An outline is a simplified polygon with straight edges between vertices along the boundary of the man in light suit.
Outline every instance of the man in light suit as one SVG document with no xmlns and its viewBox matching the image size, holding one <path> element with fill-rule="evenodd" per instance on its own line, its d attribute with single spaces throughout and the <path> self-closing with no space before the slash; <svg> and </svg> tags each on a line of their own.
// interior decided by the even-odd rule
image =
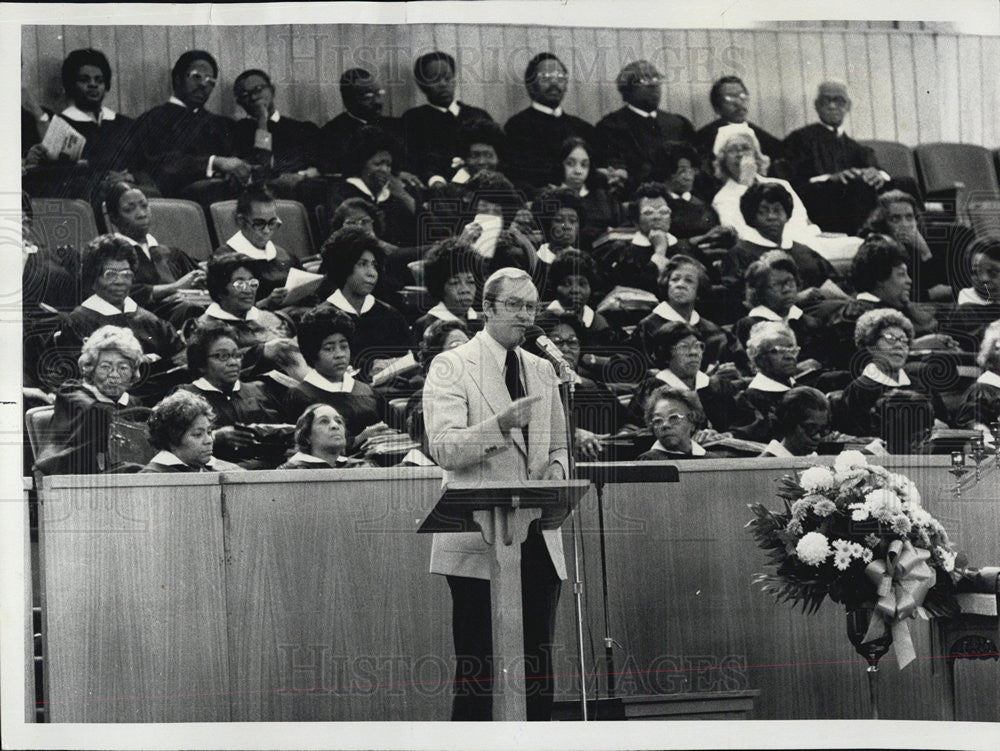
<svg viewBox="0 0 1000 751">
<path fill-rule="evenodd" d="M 556 480 L 567 477 L 568 459 L 563 412 L 554 369 L 548 362 L 521 349 L 526 329 L 533 324 L 539 298 L 530 276 L 520 269 L 502 268 L 489 277 L 483 289 L 484 329 L 468 342 L 434 358 L 424 387 L 423 408 L 430 453 L 445 471 L 444 482 Z M 434 534 L 430 572 L 446 575 L 453 599 L 453 632 L 457 663 L 452 720 L 488 720 L 492 718 L 492 639 L 490 577 L 490 549 L 479 532 Z M 521 548 L 527 720 L 549 720 L 553 693 L 551 644 L 561 580 L 567 578 L 560 529 L 540 531 L 534 524 Z"/>
</svg>

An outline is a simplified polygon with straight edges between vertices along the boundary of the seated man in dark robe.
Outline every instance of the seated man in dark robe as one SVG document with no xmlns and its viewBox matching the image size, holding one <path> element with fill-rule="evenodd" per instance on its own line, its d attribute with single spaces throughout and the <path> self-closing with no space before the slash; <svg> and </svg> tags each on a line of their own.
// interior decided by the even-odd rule
<svg viewBox="0 0 1000 751">
<path fill-rule="evenodd" d="M 323 173 L 338 174 L 345 172 L 344 161 L 348 142 L 360 128 L 367 125 L 378 127 L 400 139 L 402 138 L 400 123 L 396 119 L 382 115 L 384 103 L 385 90 L 374 74 L 362 68 L 351 68 L 342 74 L 338 85 L 345 111 L 333 118 L 320 129 L 319 140 L 322 158 Z"/>
<path fill-rule="evenodd" d="M 829 82 L 820 83 L 814 105 L 821 121 L 791 132 L 784 140 L 783 147 L 789 179 L 805 205 L 812 220 L 825 231 L 854 235 L 874 208 L 877 194 L 892 178 L 879 167 L 873 151 L 844 134 L 843 122 L 852 105 L 845 84 Z"/>
<path fill-rule="evenodd" d="M 583 138 L 588 144 L 597 144 L 596 133 L 592 125 L 579 118 L 564 112 L 561 103 L 566 93 L 568 80 L 568 70 L 556 56 L 543 51 L 530 60 L 525 71 L 524 82 L 531 101 L 531 106 L 512 116 L 505 126 L 511 158 L 508 177 L 520 188 L 533 192 L 549 183 L 553 175 L 559 172 L 558 166 L 560 149 L 564 141 L 571 136 Z M 603 164 L 600 155 L 591 154 L 594 165 Z"/>
<path fill-rule="evenodd" d="M 434 51 L 421 56 L 415 61 L 413 73 L 418 86 L 427 99 L 427 103 L 407 110 L 402 117 L 408 169 L 431 187 L 436 184 L 446 184 L 454 172 L 452 162 L 460 153 L 458 134 L 461 125 L 476 120 L 493 120 L 487 111 L 455 100 L 456 70 L 454 58 L 446 52 Z"/>
<path fill-rule="evenodd" d="M 149 172 L 163 195 L 194 200 L 207 207 L 212 202 L 234 198 L 251 176 L 251 165 L 235 156 L 234 121 L 208 111 L 205 107 L 218 79 L 218 64 L 212 55 L 202 50 L 192 50 L 181 55 L 173 67 L 171 75 L 173 94 L 168 101 L 149 110 L 137 119 L 132 139 L 137 152 L 132 158 L 133 165 Z"/>
<path fill-rule="evenodd" d="M 659 178 L 653 176 L 653 159 L 659 150 L 673 142 L 693 144 L 695 132 L 691 122 L 680 115 L 659 110 L 662 94 L 662 76 L 649 61 L 640 60 L 627 64 L 618 75 L 616 85 L 626 106 L 605 116 L 597 123 L 598 149 L 609 166 L 626 169 L 628 176 L 625 188 L 630 191 L 643 182 Z"/>
</svg>

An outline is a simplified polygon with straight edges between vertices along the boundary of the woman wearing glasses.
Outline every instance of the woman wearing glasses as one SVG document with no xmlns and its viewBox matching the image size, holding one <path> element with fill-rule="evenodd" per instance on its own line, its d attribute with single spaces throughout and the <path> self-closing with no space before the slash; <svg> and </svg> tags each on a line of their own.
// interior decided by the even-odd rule
<svg viewBox="0 0 1000 751">
<path fill-rule="evenodd" d="M 199 377 L 191 383 L 183 385 L 180 389 L 199 395 L 210 405 L 215 414 L 214 455 L 248 468 L 262 468 L 267 465 L 259 442 L 255 443 L 253 433 L 244 426 L 252 424 L 279 422 L 280 405 L 273 401 L 260 383 L 240 381 L 242 357 L 235 332 L 229 325 L 214 323 L 197 328 L 188 338 L 187 359 L 189 372 Z"/>
<path fill-rule="evenodd" d="M 253 271 L 259 283 L 255 304 L 259 309 L 274 310 L 281 307 L 287 293 L 284 285 L 291 267 L 301 268 L 301 264 L 296 257 L 272 241 L 272 237 L 282 224 L 277 212 L 274 196 L 266 186 L 255 184 L 246 189 L 237 199 L 236 220 L 239 230 L 215 251 L 215 255 L 234 252 L 242 254 L 254 262 Z M 308 251 L 300 249 L 303 254 Z"/>
<path fill-rule="evenodd" d="M 777 437 L 771 440 L 760 456 L 765 457 L 774 457 L 815 456 L 821 440 L 829 433 L 830 413 L 830 405 L 825 395 L 817 389 L 806 386 L 798 386 L 784 393 L 775 410 Z"/>
<path fill-rule="evenodd" d="M 748 337 L 746 349 L 749 360 L 756 374 L 735 400 L 731 432 L 739 438 L 766 443 L 774 437 L 776 420 L 775 410 L 783 395 L 794 386 L 800 349 L 794 331 L 781 321 L 764 321 L 753 326 Z"/>
<path fill-rule="evenodd" d="M 664 385 L 652 393 L 647 400 L 645 410 L 645 423 L 656 439 L 650 449 L 637 458 L 641 461 L 653 461 L 708 458 L 712 458 L 707 450 L 695 441 L 693 436 L 698 426 L 704 422 L 704 415 L 698 397 L 694 392 Z"/>
<path fill-rule="evenodd" d="M 143 354 L 140 344 L 131 331 L 125 328 L 104 325 L 92 333 L 84 344 L 78 362 L 81 379 L 67 379 L 58 389 L 49 434 L 60 442 L 47 448 L 35 467 L 44 474 L 94 474 L 119 469 L 125 456 L 121 452 L 130 431 L 118 427 L 130 423 L 134 429 L 144 421 L 148 413 L 127 391 L 136 382 Z M 150 452 L 139 459 L 140 464 L 149 458 Z"/>
</svg>

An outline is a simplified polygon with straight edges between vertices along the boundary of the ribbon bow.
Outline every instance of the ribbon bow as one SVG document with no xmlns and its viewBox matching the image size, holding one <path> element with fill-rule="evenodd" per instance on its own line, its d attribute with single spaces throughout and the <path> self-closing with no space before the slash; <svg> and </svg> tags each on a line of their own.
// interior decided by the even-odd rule
<svg viewBox="0 0 1000 751">
<path fill-rule="evenodd" d="M 864 642 L 880 638 L 885 632 L 887 624 L 891 627 L 892 637 L 900 670 L 909 664 L 916 656 L 907 620 L 918 615 L 926 620 L 928 616 L 921 606 L 928 592 L 936 582 L 936 572 L 927 562 L 931 555 L 929 550 L 915 549 L 909 541 L 895 540 L 890 545 L 885 560 L 872 561 L 866 568 L 866 574 L 876 587 L 878 599 L 875 608 L 876 617 L 872 617 Z"/>
</svg>

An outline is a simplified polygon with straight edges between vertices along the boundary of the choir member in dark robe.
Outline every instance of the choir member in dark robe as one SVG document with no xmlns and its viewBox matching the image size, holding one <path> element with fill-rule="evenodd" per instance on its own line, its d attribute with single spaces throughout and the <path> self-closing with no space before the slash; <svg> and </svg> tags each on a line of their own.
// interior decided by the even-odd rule
<svg viewBox="0 0 1000 751">
<path fill-rule="evenodd" d="M 358 131 L 365 126 L 374 126 L 402 139 L 401 124 L 394 118 L 384 116 L 382 112 L 384 104 L 385 90 L 374 74 L 363 68 L 351 68 L 343 72 L 338 84 L 345 111 L 333 118 L 320 129 L 319 140 L 322 157 L 322 168 L 325 173 L 340 174 L 345 171 L 344 160 L 347 154 L 347 146 Z"/>
<path fill-rule="evenodd" d="M 983 372 L 964 394 L 955 421 L 957 427 L 981 430 L 987 442 L 994 443 L 993 426 L 1000 418 L 1000 319 L 990 324 L 985 331 L 977 360 Z"/>
<path fill-rule="evenodd" d="M 416 200 L 407 190 L 401 177 L 394 173 L 394 166 L 399 164 L 400 144 L 386 132 L 372 126 L 364 126 L 353 136 L 344 158 L 344 176 L 332 186 L 326 201 L 327 216 L 332 216 L 337 207 L 346 199 L 358 197 L 374 202 L 382 216 L 383 234 L 381 239 L 398 246 L 413 246 L 417 241 Z"/>
<path fill-rule="evenodd" d="M 543 241 L 536 251 L 538 273 L 539 295 L 540 299 L 551 299 L 553 295 L 552 284 L 549 275 L 552 265 L 559 254 L 568 249 L 578 247 L 580 243 L 580 227 L 583 219 L 581 206 L 577 196 L 571 189 L 549 187 L 540 191 L 531 202 L 531 212 L 535 224 L 541 231 Z"/>
<path fill-rule="evenodd" d="M 574 443 L 578 459 L 582 461 L 593 461 L 608 460 L 614 458 L 606 452 L 603 439 L 616 434 L 625 428 L 629 421 L 627 412 L 607 386 L 582 375 L 577 375 L 573 395 L 572 409 L 574 430 Z M 584 334 L 584 328 L 580 319 L 571 313 L 547 313 L 539 316 L 536 322 L 550 340 L 560 351 L 574 372 L 578 372 Z M 636 420 L 635 425 L 641 424 L 641 420 Z"/>
<path fill-rule="evenodd" d="M 546 51 L 533 56 L 526 67 L 524 81 L 531 103 L 528 108 L 512 116 L 505 126 L 511 158 L 509 177 L 520 188 L 533 192 L 547 184 L 553 174 L 557 172 L 560 148 L 564 141 L 571 136 L 581 137 L 589 144 L 597 143 L 595 130 L 592 125 L 579 118 L 564 112 L 561 103 L 566 93 L 568 80 L 568 70 L 556 56 Z"/>
<path fill-rule="evenodd" d="M 970 243 L 964 255 L 970 260 L 971 286 L 963 288 L 958 292 L 956 307 L 942 320 L 942 329 L 960 340 L 965 351 L 976 351 L 986 329 L 993 321 L 1000 320 L 1000 238 L 985 236 Z"/>
<path fill-rule="evenodd" d="M 922 438 L 921 429 L 931 427 L 915 417 L 914 408 L 925 405 L 932 420 L 937 407 L 944 414 L 943 405 L 934 404 L 926 385 L 916 378 L 911 378 L 904 369 L 913 340 L 914 330 L 912 323 L 898 310 L 879 308 L 865 313 L 857 319 L 854 341 L 859 352 L 869 360 L 859 376 L 846 387 L 834 411 L 833 419 L 835 428 L 842 432 L 859 436 L 875 435 L 884 439 L 893 453 L 910 453 L 910 449 Z M 922 404 L 897 412 L 888 408 L 884 400 L 892 398 L 896 392 L 917 393 L 922 399 Z"/>
<path fill-rule="evenodd" d="M 297 248 L 293 254 L 272 241 L 273 234 L 281 225 L 273 193 L 265 185 L 253 184 L 240 194 L 236 207 L 236 223 L 239 229 L 236 234 L 226 240 L 225 244 L 214 251 L 214 255 L 233 253 L 238 253 L 250 259 L 254 265 L 252 271 L 260 284 L 255 305 L 262 310 L 276 310 L 281 308 L 286 295 L 285 284 L 290 268 L 302 268 L 297 254 L 305 255 L 309 252 L 304 248 Z"/>
<path fill-rule="evenodd" d="M 24 187 L 32 196 L 82 199 L 96 204 L 102 182 L 109 180 L 134 179 L 128 171 L 129 146 L 133 120 L 106 107 L 103 103 L 112 79 L 110 64 L 102 52 L 90 48 L 72 50 L 62 64 L 62 84 L 67 97 L 72 103 L 56 116 L 86 139 L 79 161 L 75 162 L 41 151 L 42 158 L 37 167 L 24 175 Z M 147 176 L 139 174 L 145 188 L 154 187 Z"/>
<path fill-rule="evenodd" d="M 324 301 L 347 314 L 354 324 L 351 341 L 352 363 L 362 376 L 367 376 L 386 361 L 403 356 L 410 350 L 410 332 L 406 320 L 394 307 L 374 297 L 372 292 L 377 282 L 384 260 L 382 249 L 376 237 L 361 229 L 345 227 L 330 236 L 323 247 L 321 272 L 327 275 L 322 287 L 324 293 L 330 292 Z"/>
<path fill-rule="evenodd" d="M 258 69 L 249 69 L 238 75 L 233 84 L 234 99 L 249 116 L 237 122 L 234 129 L 236 155 L 252 165 L 255 182 L 266 181 L 271 189 L 282 198 L 297 199 L 301 196 L 297 190 L 304 181 L 318 178 L 321 159 L 319 151 L 319 127 L 313 122 L 294 119 L 280 113 L 275 104 L 275 87 L 267 73 Z"/>
<path fill-rule="evenodd" d="M 736 76 L 729 75 L 721 78 L 713 83 L 709 96 L 712 107 L 720 117 L 698 130 L 695 136 L 696 145 L 706 166 L 711 164 L 716 136 L 720 128 L 730 124 L 746 124 L 756 136 L 763 153 L 773 160 L 780 160 L 783 152 L 781 141 L 757 125 L 747 120 L 748 106 L 750 98 L 748 90 L 742 80 Z"/>
<path fill-rule="evenodd" d="M 593 163 L 591 146 L 583 139 L 578 137 L 569 137 L 561 146 L 559 154 L 560 164 L 556 182 L 563 189 L 569 190 L 578 198 L 580 225 L 578 245 L 581 249 L 589 251 L 594 241 L 599 237 L 620 224 L 622 218 L 617 193 L 609 192 L 607 179 L 603 173 L 590 167 Z"/>
<path fill-rule="evenodd" d="M 434 246 L 428 254 L 423 267 L 423 281 L 431 298 L 437 302 L 428 312 L 416 320 L 412 326 L 412 340 L 415 346 L 419 346 L 425 330 L 435 321 L 460 321 L 471 331 L 478 331 L 482 326 L 481 316 L 475 309 L 475 301 L 480 294 L 483 280 L 482 258 L 465 243 L 456 238 L 449 238 Z"/>
<path fill-rule="evenodd" d="M 207 306 L 186 296 L 183 292 L 204 289 L 205 272 L 199 268 L 196 262 L 182 250 L 163 246 L 148 232 L 152 218 L 150 206 L 144 193 L 132 183 L 118 181 L 108 189 L 104 201 L 108 218 L 120 237 L 128 240 L 135 250 L 137 262 L 131 295 L 137 303 L 179 328 L 187 320 L 201 315 Z"/>
<path fill-rule="evenodd" d="M 131 140 L 137 151 L 130 161 L 135 167 L 148 171 L 163 195 L 195 200 L 207 208 L 212 202 L 235 198 L 251 176 L 251 165 L 235 155 L 235 124 L 231 119 L 209 112 L 205 106 L 213 91 L 219 74 L 217 62 L 211 54 L 202 50 L 190 50 L 179 57 L 171 72 L 173 94 L 168 101 L 145 112 L 136 121 Z"/>
<path fill-rule="evenodd" d="M 569 313 L 576 317 L 581 326 L 580 349 L 584 355 L 608 356 L 607 348 L 623 339 L 622 332 L 612 326 L 602 314 L 596 312 L 590 305 L 592 292 L 597 282 L 597 272 L 592 257 L 571 247 L 559 251 L 552 264 L 548 278 L 548 285 L 555 298 L 545 308 L 545 313 L 556 314 Z"/>
<path fill-rule="evenodd" d="M 789 179 L 802 199 L 812 219 L 825 231 L 855 235 L 875 206 L 877 194 L 893 179 L 880 169 L 872 149 L 857 142 L 844 133 L 844 119 L 852 105 L 844 84 L 827 81 L 819 85 L 814 105 L 821 121 L 788 133 L 782 145 Z"/>
<path fill-rule="evenodd" d="M 323 403 L 315 403 L 306 408 L 296 423 L 295 432 L 296 452 L 277 469 L 325 469 L 370 466 L 365 460 L 349 459 L 342 454 L 346 450 L 347 433 L 345 420 L 334 407 Z"/>
<path fill-rule="evenodd" d="M 694 144 L 695 132 L 691 122 L 680 115 L 660 110 L 663 77 L 650 61 L 640 60 L 627 64 L 617 76 L 616 84 L 625 106 L 607 115 L 597 123 L 596 130 L 604 160 L 610 167 L 623 167 L 629 174 L 625 187 L 629 192 L 642 183 L 662 178 L 653 175 L 655 154 L 668 144 L 680 142 Z"/>
<path fill-rule="evenodd" d="M 726 333 L 715 323 L 705 318 L 695 309 L 699 300 L 704 298 L 711 288 L 707 271 L 702 263 L 689 256 L 680 254 L 670 258 L 657 278 L 657 290 L 660 301 L 647 316 L 640 321 L 629 341 L 635 353 L 643 358 L 638 365 L 640 373 L 652 365 L 652 348 L 650 340 L 653 335 L 665 322 L 672 321 L 692 326 L 706 347 L 702 363 L 707 367 L 716 363 L 727 341 Z"/>
<path fill-rule="evenodd" d="M 728 430 L 734 400 L 736 395 L 733 379 L 717 375 L 709 376 L 701 370 L 705 346 L 697 331 L 687 324 L 676 321 L 666 321 L 654 332 L 649 340 L 653 374 L 643 379 L 634 393 L 628 409 L 630 420 L 638 425 L 643 424 L 644 407 L 651 393 L 664 385 L 674 388 L 693 391 L 697 394 L 704 410 L 709 427 L 720 432 Z"/>
<path fill-rule="evenodd" d="M 427 99 L 427 103 L 407 110 L 401 118 L 405 142 L 407 168 L 430 187 L 446 184 L 454 172 L 453 161 L 461 155 L 458 134 L 463 125 L 479 120 L 492 121 L 492 117 L 484 110 L 459 101 L 455 98 L 456 80 L 455 58 L 445 52 L 433 51 L 419 57 L 414 63 L 413 74 L 418 87 Z"/>
<path fill-rule="evenodd" d="M 176 473 L 242 471 L 241 466 L 213 457 L 213 410 L 204 398 L 188 391 L 180 390 L 166 397 L 154 407 L 149 419 L 149 430 L 150 442 L 158 451 L 140 473 Z"/>
<path fill-rule="evenodd" d="M 48 429 L 49 446 L 37 460 L 36 469 L 45 474 L 94 474 L 121 469 L 117 446 L 111 447 L 111 429 L 121 419 L 140 426 L 149 412 L 127 391 L 138 380 L 143 354 L 140 344 L 130 330 L 107 325 L 94 331 L 83 347 L 78 361 L 80 378 L 65 380 L 57 389 L 53 417 Z"/>
<path fill-rule="evenodd" d="M 172 361 L 184 348 L 183 341 L 173 326 L 139 305 L 130 296 L 137 264 L 135 251 L 130 241 L 115 235 L 101 235 L 87 245 L 82 258 L 81 271 L 84 286 L 93 293 L 68 315 L 58 335 L 57 346 L 67 353 L 78 353 L 84 341 L 98 328 L 108 325 L 129 328 L 140 342 L 147 362 L 156 363 L 154 370 L 168 369 Z"/>
<path fill-rule="evenodd" d="M 266 468 L 275 464 L 268 462 L 260 442 L 255 443 L 253 432 L 245 427 L 254 424 L 278 423 L 281 408 L 259 382 L 239 380 L 242 359 L 235 331 L 226 324 L 217 323 L 197 327 L 188 338 L 187 363 L 189 372 L 198 378 L 178 388 L 200 395 L 209 403 L 214 413 L 214 456 L 239 464 L 247 469 Z"/>
<path fill-rule="evenodd" d="M 746 349 L 749 360 L 756 370 L 756 374 L 736 398 L 733 410 L 730 428 L 736 437 L 766 443 L 775 437 L 775 410 L 784 393 L 796 385 L 797 360 L 799 351 L 794 332 L 783 322 L 765 321 L 755 325 L 751 330 Z"/>
<path fill-rule="evenodd" d="M 353 318 L 329 303 L 323 303 L 307 313 L 300 323 L 298 335 L 299 348 L 310 368 L 301 382 L 289 390 L 284 403 L 285 419 L 290 422 L 297 421 L 306 408 L 315 403 L 324 403 L 335 407 L 345 421 L 348 435 L 348 445 L 354 450 L 379 428 L 379 424 L 388 418 L 388 407 L 383 398 L 368 385 L 354 378 L 350 371 L 351 353 L 355 327 Z"/>
<path fill-rule="evenodd" d="M 690 459 L 713 458 L 709 451 L 696 442 L 693 437 L 696 430 L 704 421 L 705 417 L 696 394 L 689 390 L 683 390 L 665 385 L 657 389 L 649 396 L 645 408 L 645 423 L 656 439 L 651 448 L 639 456 L 638 461 L 669 461 Z"/>
<path fill-rule="evenodd" d="M 670 143 L 661 148 L 654 160 L 653 179 L 665 183 L 668 189 L 667 201 L 672 213 L 671 232 L 680 239 L 688 239 L 706 234 L 719 225 L 719 218 L 711 205 L 693 193 L 699 162 L 698 154 L 693 147 L 685 143 Z"/>
<path fill-rule="evenodd" d="M 777 436 L 770 441 L 760 456 L 787 458 L 798 456 L 817 456 L 816 452 L 822 438 L 829 433 L 830 413 L 830 405 L 825 395 L 817 389 L 806 386 L 797 386 L 784 393 L 775 410 L 775 425 Z"/>
</svg>

